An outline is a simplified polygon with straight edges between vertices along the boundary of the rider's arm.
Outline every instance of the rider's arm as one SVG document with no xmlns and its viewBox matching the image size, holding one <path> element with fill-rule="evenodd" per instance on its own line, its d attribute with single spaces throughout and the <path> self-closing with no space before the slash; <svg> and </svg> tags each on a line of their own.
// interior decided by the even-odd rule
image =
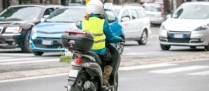
<svg viewBox="0 0 209 91">
<path fill-rule="evenodd" d="M 106 20 L 104 23 L 104 34 L 105 34 L 108 41 L 113 43 L 117 42 L 121 42 L 122 41 L 120 37 L 118 37 L 113 34 L 111 29 L 110 28 L 108 23 L 107 22 Z"/>
</svg>

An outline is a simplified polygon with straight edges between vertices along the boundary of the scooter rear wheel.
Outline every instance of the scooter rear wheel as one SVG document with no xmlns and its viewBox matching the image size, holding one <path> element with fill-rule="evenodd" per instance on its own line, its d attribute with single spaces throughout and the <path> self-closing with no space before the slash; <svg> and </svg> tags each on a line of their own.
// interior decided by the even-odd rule
<svg viewBox="0 0 209 91">
<path fill-rule="evenodd" d="M 84 91 L 84 84 L 87 80 L 88 82 L 87 75 L 87 74 L 83 72 L 79 74 L 75 83 L 70 89 L 70 91 Z"/>
<path fill-rule="evenodd" d="M 71 87 L 69 91 L 97 91 L 98 89 L 99 84 L 96 79 L 92 80 L 88 79 L 91 78 L 86 74 L 88 73 L 82 72 L 78 75 L 78 76 L 74 85 L 72 86 Z M 92 85 L 87 85 L 87 84 L 91 84 Z M 87 89 L 84 88 L 87 87 Z"/>
<path fill-rule="evenodd" d="M 119 85 L 118 78 L 118 72 L 116 75 L 116 84 L 117 82 L 116 88 L 115 86 L 116 91 L 118 90 L 118 83 Z"/>
</svg>

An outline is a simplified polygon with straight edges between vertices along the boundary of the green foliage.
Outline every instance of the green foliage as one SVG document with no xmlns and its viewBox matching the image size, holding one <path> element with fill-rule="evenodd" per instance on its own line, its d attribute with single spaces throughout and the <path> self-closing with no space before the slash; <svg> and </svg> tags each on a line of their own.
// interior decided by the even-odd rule
<svg viewBox="0 0 209 91">
<path fill-rule="evenodd" d="M 70 56 L 65 56 L 65 54 L 61 54 L 60 58 L 60 62 L 71 62 L 69 61 L 73 58 Z"/>
</svg>

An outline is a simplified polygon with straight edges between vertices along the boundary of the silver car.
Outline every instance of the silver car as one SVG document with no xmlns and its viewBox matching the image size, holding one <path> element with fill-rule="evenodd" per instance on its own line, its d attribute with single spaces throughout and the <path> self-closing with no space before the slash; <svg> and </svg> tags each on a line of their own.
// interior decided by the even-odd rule
<svg viewBox="0 0 209 91">
<path fill-rule="evenodd" d="M 159 38 L 162 51 L 163 50 L 169 50 L 171 46 L 190 46 L 191 48 L 195 48 L 198 46 L 202 46 L 206 49 L 205 50 L 209 51 L 209 2 L 188 2 L 190 3 L 185 3 L 180 6 L 174 13 L 172 16 L 162 23 L 159 33 Z"/>
<path fill-rule="evenodd" d="M 142 7 L 138 5 L 126 5 L 122 6 L 113 6 L 109 8 L 113 9 L 118 15 L 119 23 L 121 24 L 124 31 L 125 37 L 125 38 L 128 42 L 129 40 L 133 41 L 133 40 L 138 42 L 139 45 L 146 45 L 146 44 L 148 40 L 148 38 L 151 33 L 150 22 L 149 18 L 146 14 L 143 8 L 144 7 Z"/>
<path fill-rule="evenodd" d="M 149 16 L 150 20 L 151 23 L 154 24 L 161 24 L 164 20 L 165 19 L 164 14 L 163 6 L 161 4 L 153 3 L 146 3 L 148 4 L 144 4 L 143 6 L 147 15 Z"/>
</svg>

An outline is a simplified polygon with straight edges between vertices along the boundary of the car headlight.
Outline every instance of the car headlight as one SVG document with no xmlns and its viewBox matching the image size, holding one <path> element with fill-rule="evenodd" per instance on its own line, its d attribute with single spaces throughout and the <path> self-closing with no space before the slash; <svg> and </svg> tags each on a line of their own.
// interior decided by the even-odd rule
<svg viewBox="0 0 209 91">
<path fill-rule="evenodd" d="M 36 39 L 37 37 L 37 28 L 34 27 L 31 32 L 31 37 L 32 39 Z"/>
<path fill-rule="evenodd" d="M 195 31 L 200 31 L 205 30 L 209 28 L 209 25 L 203 25 L 195 29 Z"/>
<path fill-rule="evenodd" d="M 166 25 L 161 25 L 159 33 L 160 35 L 164 35 L 167 34 L 167 30 L 168 31 L 165 26 Z"/>
<path fill-rule="evenodd" d="M 19 27 L 7 27 L 5 32 L 8 33 L 20 33 L 22 30 L 22 28 L 18 26 Z"/>
<path fill-rule="evenodd" d="M 160 30 L 163 31 L 161 30 L 165 31 L 166 30 L 167 31 L 166 27 L 164 26 L 166 25 L 161 25 Z"/>
</svg>

